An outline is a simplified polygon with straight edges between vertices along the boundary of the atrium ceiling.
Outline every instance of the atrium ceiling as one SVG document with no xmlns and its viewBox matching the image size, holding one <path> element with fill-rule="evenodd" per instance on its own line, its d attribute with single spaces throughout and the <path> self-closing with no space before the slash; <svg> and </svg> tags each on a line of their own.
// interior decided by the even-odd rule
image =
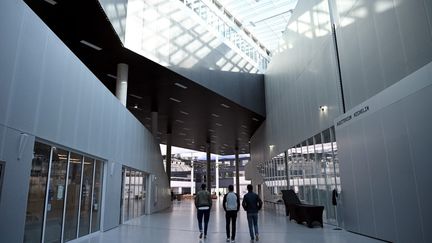
<svg viewBox="0 0 432 243">
<path fill-rule="evenodd" d="M 273 53 L 277 50 L 282 37 L 283 32 L 286 28 L 289 20 L 298 0 L 215 0 L 221 5 L 238 20 L 241 22 L 242 26 L 252 33 L 265 47 Z"/>
<path fill-rule="evenodd" d="M 266 118 L 240 105 L 142 56 L 123 47 L 122 43 L 114 30 L 105 13 L 97 0 L 76 0 L 72 1 L 64 0 L 24 0 L 28 5 L 110 91 L 115 94 L 117 63 L 127 63 L 129 67 L 127 109 L 147 128 L 152 131 L 152 111 L 158 111 L 158 118 L 157 122 L 158 130 L 156 137 L 160 143 L 167 144 L 167 133 L 172 134 L 172 145 L 179 147 L 205 152 L 207 144 L 210 144 L 210 153 L 223 155 L 234 154 L 236 147 L 242 153 L 249 153 L 249 141 L 252 135 Z"/>
</svg>

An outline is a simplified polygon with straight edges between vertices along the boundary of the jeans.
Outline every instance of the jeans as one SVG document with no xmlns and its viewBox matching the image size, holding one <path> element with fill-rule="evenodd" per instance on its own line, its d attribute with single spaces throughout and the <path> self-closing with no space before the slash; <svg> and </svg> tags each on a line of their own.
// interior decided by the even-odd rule
<svg viewBox="0 0 432 243">
<path fill-rule="evenodd" d="M 258 229 L 257 221 L 258 219 L 258 213 L 247 213 L 248 227 L 249 225 L 249 231 L 251 239 L 254 239 L 254 236 L 259 234 Z M 255 230 L 255 235 L 254 233 Z"/>
<path fill-rule="evenodd" d="M 232 230 L 231 239 L 233 240 L 235 239 L 236 229 L 236 225 L 237 211 L 226 211 L 226 216 L 225 214 L 226 220 L 226 230 L 227 238 L 230 238 L 230 224 L 232 221 Z"/>
<path fill-rule="evenodd" d="M 208 210 L 198 210 L 197 216 L 198 222 L 198 224 L 200 232 L 203 232 L 202 229 L 202 220 L 204 216 L 204 236 L 205 235 L 207 235 L 207 231 L 209 219 L 210 213 L 210 209 L 206 209 Z"/>
</svg>

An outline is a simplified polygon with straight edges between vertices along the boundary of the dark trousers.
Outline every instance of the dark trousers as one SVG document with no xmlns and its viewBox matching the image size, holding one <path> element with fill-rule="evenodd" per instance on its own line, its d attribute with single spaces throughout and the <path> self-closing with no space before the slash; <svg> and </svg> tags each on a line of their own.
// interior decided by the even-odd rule
<svg viewBox="0 0 432 243">
<path fill-rule="evenodd" d="M 208 210 L 198 210 L 197 216 L 199 228 L 200 232 L 203 232 L 202 229 L 202 220 L 204 216 L 204 236 L 205 235 L 207 235 L 207 231 L 209 219 L 210 213 L 210 209 L 206 209 Z"/>
<path fill-rule="evenodd" d="M 236 229 L 236 225 L 237 211 L 226 211 L 226 230 L 227 238 L 230 238 L 230 224 L 232 221 L 232 230 L 231 239 L 233 240 L 235 239 Z"/>
</svg>

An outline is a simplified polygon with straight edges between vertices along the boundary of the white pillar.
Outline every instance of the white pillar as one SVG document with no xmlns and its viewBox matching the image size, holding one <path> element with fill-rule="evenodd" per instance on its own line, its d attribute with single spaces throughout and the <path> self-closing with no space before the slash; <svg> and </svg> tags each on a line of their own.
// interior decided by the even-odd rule
<svg viewBox="0 0 432 243">
<path fill-rule="evenodd" d="M 128 65 L 123 63 L 119 63 L 117 66 L 117 73 L 116 92 L 116 96 L 125 107 L 126 105 L 127 94 L 128 76 Z"/>
<path fill-rule="evenodd" d="M 216 166 L 215 168 L 216 172 L 214 173 L 216 173 L 215 177 L 216 183 L 216 195 L 218 195 L 219 191 L 219 168 L 218 155 L 216 155 L 216 161 L 215 166 Z"/>
<path fill-rule="evenodd" d="M 191 152 L 191 168 L 192 166 L 191 171 L 191 194 L 193 195 L 195 192 L 195 187 L 194 176 L 194 172 L 193 157 Z"/>
</svg>

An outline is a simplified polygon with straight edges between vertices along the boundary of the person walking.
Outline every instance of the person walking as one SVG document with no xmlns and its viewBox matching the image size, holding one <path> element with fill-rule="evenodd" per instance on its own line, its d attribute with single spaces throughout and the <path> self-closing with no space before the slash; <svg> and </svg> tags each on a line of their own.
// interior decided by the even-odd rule
<svg viewBox="0 0 432 243">
<path fill-rule="evenodd" d="M 199 238 L 202 239 L 204 233 L 204 238 L 208 237 L 207 236 L 208 222 L 209 222 L 210 212 L 212 205 L 212 201 L 211 196 L 209 192 L 205 190 L 207 185 L 203 184 L 202 183 L 201 188 L 202 190 L 197 193 L 195 199 L 195 205 L 197 209 L 197 216 L 199 229 L 200 233 Z M 204 232 L 203 231 L 202 223 L 203 219 L 204 216 Z"/>
<path fill-rule="evenodd" d="M 259 234 L 257 220 L 258 222 L 258 211 L 261 210 L 262 206 L 262 201 L 259 196 L 255 193 L 253 191 L 253 186 L 249 184 L 247 187 L 248 193 L 243 197 L 242 206 L 247 212 L 247 218 L 250 236 L 252 241 L 256 240 L 257 242 L 259 239 Z"/>
<path fill-rule="evenodd" d="M 240 200 L 237 194 L 233 192 L 234 188 L 233 185 L 229 185 L 228 190 L 229 192 L 224 196 L 223 201 L 223 207 L 226 213 L 225 215 L 226 219 L 226 226 L 227 242 L 235 242 L 236 228 L 236 224 L 237 212 L 239 211 L 240 207 Z M 232 227 L 231 236 L 230 234 L 230 223 L 232 223 Z"/>
</svg>

